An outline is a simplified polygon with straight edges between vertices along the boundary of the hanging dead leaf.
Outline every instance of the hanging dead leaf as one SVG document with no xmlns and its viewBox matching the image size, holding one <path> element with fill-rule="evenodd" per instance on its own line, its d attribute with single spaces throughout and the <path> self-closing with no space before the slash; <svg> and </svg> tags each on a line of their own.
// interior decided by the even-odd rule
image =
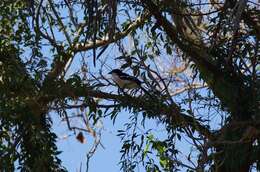
<svg viewBox="0 0 260 172">
<path fill-rule="evenodd" d="M 83 144 L 84 143 L 86 142 L 85 138 L 82 132 L 79 132 L 77 136 L 76 137 L 76 138 L 79 142 Z"/>
</svg>

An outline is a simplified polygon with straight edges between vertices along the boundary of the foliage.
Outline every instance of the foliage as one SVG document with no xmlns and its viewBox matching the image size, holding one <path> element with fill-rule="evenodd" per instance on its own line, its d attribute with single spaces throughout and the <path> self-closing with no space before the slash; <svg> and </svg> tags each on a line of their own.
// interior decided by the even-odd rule
<svg viewBox="0 0 260 172">
<path fill-rule="evenodd" d="M 177 171 L 181 169 L 189 171 L 249 171 L 255 168 L 260 170 L 259 128 L 260 76 L 259 43 L 260 27 L 258 2 L 239 0 L 214 1 L 172 0 L 107 1 L 101 0 L 80 1 L 66 0 L 21 0 L 11 1 L 5 0 L 0 2 L 0 149 L 1 171 L 65 171 L 58 156 L 59 152 L 56 145 L 57 136 L 52 130 L 52 120 L 49 114 L 54 112 L 58 119 L 66 121 L 66 126 L 70 131 L 79 133 L 77 137 L 83 144 L 85 132 L 92 135 L 95 141 L 92 147 L 87 154 L 87 164 L 100 144 L 101 130 L 96 127 L 101 120 L 111 120 L 116 124 L 118 115 L 123 112 L 128 112 L 129 118 L 125 125 L 126 129 L 118 129 L 118 135 L 122 140 L 120 165 L 122 171 L 134 171 L 141 166 L 147 171 Z M 113 68 L 120 68 L 142 80 L 142 85 L 150 94 L 138 89 L 121 92 L 107 74 Z M 157 126 L 165 131 L 160 135 L 155 128 L 150 129 L 146 126 L 147 122 L 157 122 Z M 73 126 L 73 119 L 81 120 L 85 127 Z M 189 147 L 188 154 L 179 144 Z"/>
</svg>

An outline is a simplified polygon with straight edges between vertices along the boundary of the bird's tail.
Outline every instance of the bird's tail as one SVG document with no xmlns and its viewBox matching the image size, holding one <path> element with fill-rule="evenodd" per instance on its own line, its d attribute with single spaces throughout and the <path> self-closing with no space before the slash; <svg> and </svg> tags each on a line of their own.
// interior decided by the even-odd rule
<svg viewBox="0 0 260 172">
<path fill-rule="evenodd" d="M 151 93 L 141 86 L 140 87 L 140 88 L 143 92 L 151 97 L 153 97 Z"/>
</svg>

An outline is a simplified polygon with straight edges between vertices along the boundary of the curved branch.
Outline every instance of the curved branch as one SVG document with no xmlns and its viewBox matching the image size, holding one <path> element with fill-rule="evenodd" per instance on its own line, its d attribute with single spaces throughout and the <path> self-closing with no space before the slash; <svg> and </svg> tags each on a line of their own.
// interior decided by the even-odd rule
<svg viewBox="0 0 260 172">
<path fill-rule="evenodd" d="M 147 12 L 140 16 L 134 21 L 124 30 L 122 32 L 118 32 L 114 34 L 114 36 L 110 37 L 112 38 L 106 37 L 100 40 L 96 40 L 94 44 L 94 42 L 90 42 L 86 44 L 84 43 L 79 43 L 75 44 L 74 49 L 73 47 L 74 52 L 79 52 L 84 51 L 95 48 L 102 46 L 105 46 L 109 44 L 117 41 L 123 38 L 129 34 L 131 32 L 135 30 L 142 25 L 143 25 L 146 20 L 151 16 L 150 13 Z"/>
</svg>

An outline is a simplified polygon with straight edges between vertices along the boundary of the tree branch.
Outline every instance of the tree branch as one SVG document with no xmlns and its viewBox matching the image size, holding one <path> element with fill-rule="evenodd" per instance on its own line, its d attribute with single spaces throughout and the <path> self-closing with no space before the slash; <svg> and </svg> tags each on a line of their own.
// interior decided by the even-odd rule
<svg viewBox="0 0 260 172">
<path fill-rule="evenodd" d="M 123 38 L 129 34 L 131 32 L 138 28 L 139 26 L 143 25 L 146 20 L 151 16 L 150 13 L 146 12 L 144 14 L 139 17 L 129 25 L 126 29 L 121 32 L 118 32 L 114 34 L 111 38 L 107 37 L 102 38 L 104 39 L 96 40 L 94 44 L 94 42 L 90 42 L 86 44 L 84 43 L 76 43 L 73 50 L 75 51 L 73 52 L 79 52 L 84 51 L 95 48 L 102 46 L 104 46 L 117 41 Z"/>
<path fill-rule="evenodd" d="M 242 118 L 246 118 L 245 114 L 249 114 L 246 109 L 243 109 L 244 105 L 249 102 L 248 92 L 247 88 L 244 84 L 241 76 L 231 69 L 229 68 L 233 66 L 227 66 L 223 69 L 219 68 L 214 60 L 214 55 L 210 54 L 207 47 L 201 42 L 195 41 L 200 39 L 192 38 L 195 34 L 191 37 L 187 34 L 181 41 L 179 35 L 182 35 L 184 33 L 178 33 L 182 31 L 180 31 L 175 27 L 176 23 L 174 25 L 165 17 L 161 14 L 160 8 L 151 1 L 147 0 L 140 0 L 155 18 L 160 26 L 162 26 L 166 33 L 175 44 L 184 52 L 188 55 L 191 60 L 195 63 L 199 70 L 202 78 L 213 91 L 216 96 L 221 100 L 236 117 Z"/>
<path fill-rule="evenodd" d="M 198 120 L 193 117 L 186 114 L 180 111 L 179 107 L 175 104 L 169 105 L 164 104 L 159 102 L 159 100 L 153 104 L 150 103 L 154 101 L 152 101 L 142 97 L 134 97 L 123 95 L 118 95 L 95 90 L 86 86 L 79 87 L 75 88 L 70 86 L 71 85 L 67 85 L 62 88 L 59 88 L 61 96 L 68 97 L 72 96 L 75 97 L 90 97 L 103 99 L 109 101 L 115 101 L 122 105 L 125 105 L 138 110 L 140 112 L 144 111 L 147 112 L 148 116 L 162 118 L 160 119 L 166 118 L 169 123 L 175 127 L 191 127 L 192 129 L 197 131 L 203 136 L 210 140 L 214 140 L 214 136 L 208 128 L 201 124 Z M 58 96 L 53 96 L 56 97 Z"/>
</svg>

